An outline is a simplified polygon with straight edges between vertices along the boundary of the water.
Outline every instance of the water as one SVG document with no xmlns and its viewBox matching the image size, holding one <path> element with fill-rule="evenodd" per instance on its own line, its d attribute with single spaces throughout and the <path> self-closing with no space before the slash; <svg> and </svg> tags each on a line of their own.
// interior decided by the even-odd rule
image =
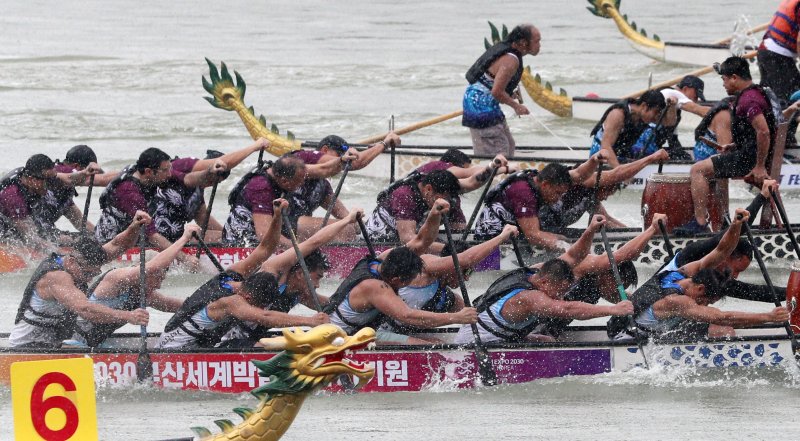
<svg viewBox="0 0 800 441">
<path fill-rule="evenodd" d="M 301 139 L 317 140 L 332 132 L 353 140 L 385 131 L 390 114 L 399 127 L 460 109 L 466 67 L 482 52 L 482 40 L 490 35 L 486 20 L 510 25 L 531 20 L 543 31 L 542 54 L 524 61 L 546 80 L 577 97 L 593 91 L 604 96 L 619 96 L 645 87 L 650 72 L 657 83 L 693 69 L 655 64 L 629 47 L 610 22 L 587 13 L 585 1 L 508 1 L 489 3 L 472 0 L 457 2 L 324 1 L 290 2 L 159 2 L 87 1 L 57 2 L 5 0 L 0 25 L 0 148 L 4 156 L 0 173 L 21 165 L 30 154 L 42 152 L 59 159 L 73 144 L 91 144 L 105 168 L 114 169 L 134 161 L 140 151 L 154 145 L 176 156 L 202 155 L 208 147 L 228 151 L 251 142 L 237 117 L 207 105 L 199 77 L 209 74 L 204 57 L 240 72 L 248 84 L 246 103 L 284 131 L 291 130 Z M 644 433 L 655 439 L 756 439 L 789 437 L 799 430 L 792 411 L 798 395 L 796 369 L 708 372 L 685 370 L 622 373 L 585 378 L 567 378 L 479 391 L 458 391 L 448 384 L 425 393 L 313 397 L 308 401 L 286 439 L 351 439 L 402 440 L 431 439 L 636 439 Z M 232 418 L 231 407 L 255 404 L 249 396 L 223 396 L 204 393 L 103 388 L 97 393 L 101 440 L 154 439 L 188 435 L 191 425 L 212 426 L 213 419 Z M 742 13 L 755 25 L 767 21 L 775 7 L 775 1 L 677 1 L 669 2 L 624 2 L 621 11 L 664 40 L 709 42 L 726 36 Z M 560 119 L 526 101 L 534 116 L 508 119 L 519 145 L 587 145 L 591 123 Z M 469 135 L 456 119 L 407 135 L 402 139 L 409 144 L 469 144 Z M 8 332 L 28 273 L 4 276 L 0 294 L 0 332 Z M 370 209 L 382 183 L 352 175 L 344 186 L 345 203 Z M 609 210 L 630 225 L 638 224 L 638 193 L 621 193 L 608 202 Z M 177 273 L 169 277 L 163 292 L 186 297 L 206 276 Z M 0 440 L 13 438 L 9 389 L 0 386 Z M 706 76 L 706 96 L 712 99 L 724 96 L 718 76 Z M 723 307 L 765 311 L 770 306 L 730 300 Z M 469 285 L 473 293 L 485 288 L 493 275 L 478 275 Z M 153 311 L 151 329 L 160 329 L 169 317 Z M 780 263 L 773 279 L 785 284 L 788 264 Z M 786 199 L 790 217 L 800 215 L 795 196 Z M 223 201 L 235 180 L 221 184 L 218 198 Z M 734 205 L 746 205 L 749 194 L 733 194 Z M 219 201 L 213 214 L 224 220 L 227 206 Z M 337 281 L 326 280 L 321 291 L 331 293 Z M 755 264 L 743 277 L 758 281 Z M 95 199 L 89 216 L 95 220 L 99 213 Z M 478 195 L 469 195 L 464 206 L 471 207 Z"/>
</svg>

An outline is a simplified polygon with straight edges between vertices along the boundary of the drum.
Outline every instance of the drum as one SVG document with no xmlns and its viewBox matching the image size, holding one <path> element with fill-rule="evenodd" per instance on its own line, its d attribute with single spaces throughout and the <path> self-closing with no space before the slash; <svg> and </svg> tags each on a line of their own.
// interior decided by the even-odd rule
<svg viewBox="0 0 800 441">
<path fill-rule="evenodd" d="M 669 215 L 666 227 L 668 232 L 691 221 L 694 216 L 694 207 L 691 192 L 690 177 L 688 173 L 654 173 L 648 179 L 642 196 L 641 209 L 645 228 L 649 227 L 654 213 L 663 213 Z M 718 182 L 711 180 L 711 191 L 707 207 L 713 231 L 719 231 L 722 227 L 722 215 L 727 212 L 728 206 L 727 179 Z"/>
<path fill-rule="evenodd" d="M 800 334 L 800 262 L 794 262 L 791 268 L 791 273 L 787 284 L 786 293 L 787 308 L 790 310 L 790 317 L 789 321 L 791 326 L 792 331 L 796 334 Z"/>
</svg>

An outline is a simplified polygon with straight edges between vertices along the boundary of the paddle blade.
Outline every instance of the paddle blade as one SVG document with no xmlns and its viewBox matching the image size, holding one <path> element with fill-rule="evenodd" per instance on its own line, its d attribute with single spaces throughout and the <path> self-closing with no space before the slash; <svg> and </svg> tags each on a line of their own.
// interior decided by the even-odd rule
<svg viewBox="0 0 800 441">
<path fill-rule="evenodd" d="M 153 373 L 152 361 L 148 352 L 143 351 L 138 354 L 137 365 L 137 378 L 139 382 L 150 381 L 148 380 L 152 379 Z"/>
<path fill-rule="evenodd" d="M 476 346 L 475 351 L 478 366 L 478 370 L 481 381 L 484 386 L 494 386 L 498 384 L 498 380 L 492 364 L 491 357 L 487 350 L 482 346 Z"/>
</svg>

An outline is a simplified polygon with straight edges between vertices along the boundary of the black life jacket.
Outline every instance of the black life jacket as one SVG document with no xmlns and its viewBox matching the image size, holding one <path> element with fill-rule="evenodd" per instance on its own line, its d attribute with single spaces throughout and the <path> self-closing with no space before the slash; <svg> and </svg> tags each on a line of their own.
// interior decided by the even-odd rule
<svg viewBox="0 0 800 441">
<path fill-rule="evenodd" d="M 256 166 L 249 171 L 241 178 L 237 182 L 229 194 L 228 202 L 231 207 L 238 205 L 245 205 L 243 198 L 244 189 L 251 179 L 257 176 L 263 176 L 273 184 L 274 188 L 281 189 L 272 179 L 267 172 L 274 162 L 270 161 L 266 161 L 260 166 Z"/>
<path fill-rule="evenodd" d="M 1 191 L 12 185 L 16 185 L 19 189 L 25 201 L 32 213 L 33 213 L 40 202 L 41 196 L 28 191 L 25 186 L 21 184 L 20 180 L 24 167 L 19 167 L 12 170 L 0 179 L 0 191 Z"/>
<path fill-rule="evenodd" d="M 65 339 L 71 337 L 75 329 L 77 314 L 67 309 L 63 315 L 55 316 L 40 313 L 32 309 L 30 304 L 37 284 L 40 279 L 50 272 L 55 271 L 65 271 L 62 259 L 65 257 L 52 252 L 49 256 L 38 265 L 26 287 L 15 318 L 15 325 L 22 321 L 37 327 L 46 328 L 55 332 L 59 339 Z M 84 284 L 76 284 L 77 288 L 86 293 L 88 287 Z M 31 313 L 35 318 L 24 317 L 26 312 Z"/>
<path fill-rule="evenodd" d="M 419 192 L 418 184 L 425 175 L 417 170 L 413 170 L 412 172 L 400 179 L 396 180 L 378 194 L 377 199 L 378 205 L 390 197 L 391 197 L 392 193 L 401 187 L 406 186 L 410 186 L 415 193 L 416 196 Z M 415 200 L 421 200 L 421 196 L 420 198 L 415 198 Z"/>
<path fill-rule="evenodd" d="M 149 205 L 153 203 L 156 190 L 155 186 L 146 187 L 138 179 L 133 176 L 136 171 L 135 165 L 132 164 L 125 167 L 119 175 L 109 182 L 99 199 L 100 209 L 115 208 L 114 212 L 122 213 L 114 205 L 113 194 L 119 185 L 126 181 L 133 182 L 148 202 Z M 148 206 L 148 212 L 152 213 L 152 207 Z M 128 225 L 133 219 L 126 219 Z"/>
<path fill-rule="evenodd" d="M 550 205 L 544 205 L 539 207 L 539 215 L 540 227 L 546 231 L 564 228 L 577 222 L 586 212 L 591 210 L 593 203 L 594 189 L 585 187 L 580 185 L 574 185 L 565 192 L 557 203 Z"/>
<path fill-rule="evenodd" d="M 633 100 L 631 99 L 625 99 L 610 106 L 605 112 L 600 120 L 591 131 L 590 135 L 594 137 L 601 129 L 610 112 L 616 109 L 622 109 L 624 113 L 624 121 L 623 126 L 613 147 L 615 154 L 619 157 L 631 158 L 631 148 L 639 138 L 644 130 L 647 128 L 647 124 L 640 122 L 635 122 L 629 108 Z"/>
<path fill-rule="evenodd" d="M 720 112 L 724 110 L 730 111 L 730 107 L 733 97 L 729 96 L 719 101 L 717 104 L 713 106 L 703 118 L 694 131 L 696 141 L 700 141 L 700 138 L 708 136 L 709 127 L 714 117 Z"/>
<path fill-rule="evenodd" d="M 237 324 L 242 324 L 239 320 L 233 317 L 229 317 L 215 327 L 198 333 L 194 330 L 201 327 L 192 321 L 192 316 L 216 300 L 236 294 L 231 290 L 220 285 L 231 281 L 238 282 L 244 281 L 244 277 L 240 274 L 233 271 L 227 271 L 214 277 L 205 283 L 186 299 L 181 308 L 170 319 L 165 327 L 165 332 L 170 332 L 178 328 L 195 338 L 201 347 L 213 347 L 230 328 Z M 189 330 L 184 323 L 190 322 L 195 327 Z"/>
<path fill-rule="evenodd" d="M 583 277 L 567 291 L 563 299 L 565 301 L 578 301 L 590 304 L 597 304 L 602 295 L 600 290 L 597 285 L 597 275 L 591 274 Z M 558 336 L 566 330 L 573 319 L 569 319 L 553 317 L 543 317 L 542 322 L 546 324 L 546 328 L 548 333 L 553 336 Z"/>
<path fill-rule="evenodd" d="M 739 104 L 739 100 L 744 92 L 751 89 L 756 89 L 764 98 L 768 105 L 768 109 L 764 115 L 770 130 L 770 149 L 772 149 L 775 139 L 777 123 L 782 121 L 782 114 L 777 99 L 770 89 L 761 86 L 757 84 L 753 84 L 735 95 L 732 105 L 731 128 L 734 142 L 741 148 L 757 149 L 757 142 L 755 129 L 751 126 L 746 117 L 737 116 L 736 110 Z"/>
<path fill-rule="evenodd" d="M 518 68 L 510 80 L 505 89 L 509 95 L 513 94 L 517 87 L 521 79 L 524 68 L 522 61 L 522 54 L 518 51 L 512 48 L 511 43 L 504 42 L 500 42 L 491 47 L 482 55 L 475 62 L 469 69 L 466 74 L 466 78 L 469 84 L 473 84 L 481 79 L 495 60 L 508 53 L 514 54 L 519 60 Z"/>
<path fill-rule="evenodd" d="M 509 327 L 505 325 L 495 316 L 490 307 L 510 292 L 517 289 L 528 290 L 532 290 L 536 287 L 528 280 L 530 276 L 537 273 L 539 269 L 523 268 L 518 268 L 507 273 L 494 282 L 487 290 L 486 293 L 476 298 L 473 305 L 479 314 L 486 312 L 494 324 L 499 330 L 491 327 L 484 323 L 479 315 L 478 322 L 483 328 L 494 335 L 507 341 L 515 342 L 524 340 L 527 335 L 541 323 L 541 318 L 534 320 L 528 325 L 523 328 L 518 329 Z"/>
<path fill-rule="evenodd" d="M 445 313 L 449 312 L 456 302 L 455 294 L 448 288 L 444 282 L 440 280 L 438 289 L 434 295 L 418 309 L 425 311 L 437 313 Z M 422 328 L 409 325 L 398 322 L 387 316 L 386 321 L 393 331 L 400 334 L 408 335 L 420 333 L 425 331 L 429 328 Z"/>
<path fill-rule="evenodd" d="M 77 324 L 76 332 L 84 338 L 88 346 L 92 347 L 96 347 L 100 345 L 112 334 L 118 329 L 126 324 L 125 322 L 111 323 L 97 323 L 86 320 L 80 320 Z M 127 292 L 128 297 L 120 309 L 126 311 L 133 311 L 141 306 L 141 297 L 139 288 L 138 287 Z M 94 291 L 104 278 L 112 269 L 104 273 L 89 286 L 88 293 L 90 294 Z"/>
<path fill-rule="evenodd" d="M 375 319 L 365 324 L 355 324 L 348 321 L 340 314 L 339 307 L 347 298 L 349 294 L 357 285 L 366 280 L 381 280 L 381 276 L 372 272 L 370 266 L 374 264 L 381 264 L 382 260 L 368 256 L 363 258 L 357 263 L 352 271 L 342 282 L 335 292 L 330 298 L 328 305 L 324 307 L 323 312 L 330 315 L 335 314 L 346 324 L 358 330 L 365 327 L 371 327 L 376 330 L 384 321 L 386 317 L 380 312 Z"/>
</svg>

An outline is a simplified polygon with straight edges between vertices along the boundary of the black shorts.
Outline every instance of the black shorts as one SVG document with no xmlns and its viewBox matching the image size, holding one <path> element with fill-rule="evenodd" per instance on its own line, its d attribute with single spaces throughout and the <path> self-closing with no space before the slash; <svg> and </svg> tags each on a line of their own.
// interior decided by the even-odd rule
<svg viewBox="0 0 800 441">
<path fill-rule="evenodd" d="M 714 173 L 714 177 L 718 179 L 743 177 L 749 173 L 755 167 L 756 161 L 756 153 L 754 149 L 740 148 L 733 151 L 720 154 L 711 157 Z"/>
<path fill-rule="evenodd" d="M 794 58 L 781 55 L 764 49 L 760 49 L 757 54 L 757 58 L 761 79 L 761 85 L 770 87 L 778 98 L 786 102 L 792 93 L 800 88 L 800 72 L 797 67 Z"/>
</svg>

